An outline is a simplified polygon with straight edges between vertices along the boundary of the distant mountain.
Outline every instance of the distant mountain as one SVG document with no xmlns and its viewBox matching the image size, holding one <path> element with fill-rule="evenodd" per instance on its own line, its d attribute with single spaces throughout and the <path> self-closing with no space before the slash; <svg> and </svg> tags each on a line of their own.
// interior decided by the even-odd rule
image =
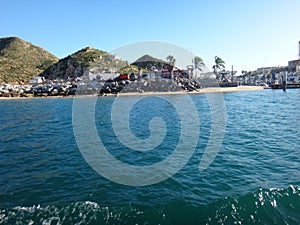
<svg viewBox="0 0 300 225">
<path fill-rule="evenodd" d="M 4 38 L 0 38 L 0 83 L 26 83 L 35 76 L 39 75 L 43 71 L 54 63 L 58 61 L 58 58 L 52 54 L 40 47 L 36 46 L 17 37 L 8 37 Z"/>
<path fill-rule="evenodd" d="M 47 79 L 62 78 L 64 79 L 69 78 L 82 77 L 87 69 L 91 73 L 95 74 L 106 73 L 118 72 L 121 68 L 126 67 L 128 63 L 119 59 L 118 57 L 107 52 L 101 50 L 95 49 L 92 47 L 86 47 L 60 60 L 56 63 L 51 66 L 40 75 L 43 76 Z"/>
<path fill-rule="evenodd" d="M 165 66 L 170 67 L 172 66 L 167 62 L 164 61 L 160 59 L 155 58 L 149 55 L 145 55 L 139 58 L 134 62 L 131 64 L 140 68 L 148 70 L 151 70 L 153 66 L 157 69 L 161 69 Z"/>
</svg>

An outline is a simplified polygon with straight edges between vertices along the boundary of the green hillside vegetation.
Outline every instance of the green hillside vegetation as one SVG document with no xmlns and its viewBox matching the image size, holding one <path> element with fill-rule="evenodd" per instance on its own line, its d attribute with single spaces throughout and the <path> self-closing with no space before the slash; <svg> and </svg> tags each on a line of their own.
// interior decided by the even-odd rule
<svg viewBox="0 0 300 225">
<path fill-rule="evenodd" d="M 92 47 L 86 47 L 60 60 L 45 70 L 41 75 L 48 79 L 52 79 L 61 78 L 63 79 L 80 77 L 83 76 L 86 71 L 96 74 L 103 73 L 107 73 L 118 72 L 121 68 L 126 67 L 128 63 L 117 58 L 113 55 L 104 51 L 96 49 Z"/>
<path fill-rule="evenodd" d="M 136 67 L 138 66 L 132 65 L 128 65 L 124 67 L 118 70 L 120 71 L 117 71 L 121 74 L 129 74 L 134 73 L 136 74 L 140 72 L 140 68 Z"/>
<path fill-rule="evenodd" d="M 8 37 L 6 38 L 0 38 L 0 83 L 26 83 L 35 76 L 39 75 L 43 71 L 54 63 L 58 61 L 58 58 L 40 47 L 36 46 L 17 37 Z"/>
</svg>

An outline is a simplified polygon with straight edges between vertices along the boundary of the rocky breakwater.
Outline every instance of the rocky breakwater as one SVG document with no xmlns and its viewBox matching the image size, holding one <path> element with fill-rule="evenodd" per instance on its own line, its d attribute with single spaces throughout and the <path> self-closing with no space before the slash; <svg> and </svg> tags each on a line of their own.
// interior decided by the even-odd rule
<svg viewBox="0 0 300 225">
<path fill-rule="evenodd" d="M 31 90 L 31 86 L 29 85 L 17 85 L 4 84 L 0 85 L 0 97 L 18 97 L 22 96 L 23 97 L 27 97 L 25 93 Z"/>
<path fill-rule="evenodd" d="M 135 76 L 134 78 L 123 80 L 118 77 L 114 79 L 105 82 L 100 90 L 99 94 L 102 96 L 107 94 L 130 93 L 136 93 L 141 92 L 139 93 L 150 92 L 168 92 L 185 91 L 187 92 L 200 90 L 201 86 L 200 82 L 192 79 L 182 78 L 177 77 L 173 79 L 169 79 L 163 78 L 158 77 L 150 80 L 147 76 Z"/>
<path fill-rule="evenodd" d="M 53 80 L 45 82 L 41 84 L 28 85 L 20 85 L 0 84 L 0 97 L 5 97 L 9 98 L 14 97 L 44 97 L 78 95 L 93 95 L 104 96 L 108 94 L 129 93 L 159 92 L 168 92 L 185 91 L 187 92 L 200 90 L 201 86 L 200 82 L 192 79 L 182 78 L 167 79 L 158 77 L 150 79 L 146 76 L 138 76 L 136 75 L 130 79 L 120 79 L 120 77 L 116 77 L 115 79 L 103 80 L 93 80 L 83 79 L 70 81 L 68 80 Z"/>
<path fill-rule="evenodd" d="M 73 94 L 75 94 L 77 86 L 75 83 L 69 82 L 62 82 L 56 83 L 52 82 L 48 82 L 48 83 L 33 85 L 16 85 L 4 84 L 0 85 L 0 97 L 37 97 L 58 96 L 67 96 Z"/>
</svg>

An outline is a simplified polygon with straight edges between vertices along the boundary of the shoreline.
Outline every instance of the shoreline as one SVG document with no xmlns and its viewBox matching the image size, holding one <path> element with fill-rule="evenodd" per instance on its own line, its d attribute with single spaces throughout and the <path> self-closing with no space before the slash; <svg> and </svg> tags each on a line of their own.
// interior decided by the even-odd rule
<svg viewBox="0 0 300 225">
<path fill-rule="evenodd" d="M 212 87 L 200 89 L 196 91 L 188 92 L 184 91 L 168 92 L 137 92 L 127 93 L 111 94 L 107 94 L 107 96 L 138 96 L 157 95 L 170 95 L 189 94 L 196 94 L 215 93 L 225 93 L 243 91 L 253 91 L 264 90 L 264 88 L 260 86 L 240 86 L 236 87 Z"/>
<path fill-rule="evenodd" d="M 264 88 L 260 86 L 239 86 L 235 87 L 212 87 L 200 89 L 196 91 L 190 92 L 183 91 L 169 92 L 135 92 L 125 93 L 111 94 L 107 94 L 104 96 L 99 96 L 99 97 L 120 96 L 145 96 L 150 95 L 148 96 L 155 95 L 169 95 L 190 94 L 195 94 L 216 93 L 226 93 L 230 92 L 247 91 L 253 91 L 264 90 Z M 57 96 L 37 97 L 0 97 L 0 100 L 4 100 L 23 99 L 37 99 L 35 98 L 42 99 L 65 98 L 75 98 L 79 96 L 74 95 L 70 95 L 68 96 Z M 83 95 L 79 97 L 98 97 L 97 95 Z"/>
</svg>

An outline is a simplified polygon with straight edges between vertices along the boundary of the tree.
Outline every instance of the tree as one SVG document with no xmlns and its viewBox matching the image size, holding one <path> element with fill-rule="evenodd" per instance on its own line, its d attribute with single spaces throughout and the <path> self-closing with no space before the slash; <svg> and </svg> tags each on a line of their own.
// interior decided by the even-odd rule
<svg viewBox="0 0 300 225">
<path fill-rule="evenodd" d="M 241 74 L 242 72 L 243 84 L 245 85 L 246 84 L 246 80 L 248 72 L 244 70 L 242 70 Z"/>
<path fill-rule="evenodd" d="M 205 64 L 202 59 L 201 57 L 197 56 L 195 56 L 193 61 L 195 70 L 203 71 L 202 70 L 202 69 L 205 65 Z"/>
<path fill-rule="evenodd" d="M 195 74 L 197 77 L 197 71 L 200 70 L 198 71 L 203 71 L 202 69 L 205 65 L 201 57 L 197 56 L 195 56 L 193 60 L 191 61 L 193 61 L 193 65 L 189 66 L 192 67 L 192 76 L 195 69 Z"/>
<path fill-rule="evenodd" d="M 176 61 L 176 60 L 172 55 L 168 55 L 170 56 L 166 56 L 168 57 L 166 58 L 170 65 L 174 66 Z"/>
<path fill-rule="evenodd" d="M 218 70 L 224 70 L 225 68 L 225 61 L 223 61 L 220 57 L 216 56 L 215 57 L 215 64 L 212 68 L 214 69 L 214 74 L 215 74 L 217 79 L 219 79 L 220 78 L 218 72 Z"/>
<path fill-rule="evenodd" d="M 217 73 L 217 70 L 225 69 L 225 61 L 223 61 L 220 57 L 216 56 L 215 57 L 215 65 L 213 66 L 214 72 L 215 73 Z"/>
</svg>

